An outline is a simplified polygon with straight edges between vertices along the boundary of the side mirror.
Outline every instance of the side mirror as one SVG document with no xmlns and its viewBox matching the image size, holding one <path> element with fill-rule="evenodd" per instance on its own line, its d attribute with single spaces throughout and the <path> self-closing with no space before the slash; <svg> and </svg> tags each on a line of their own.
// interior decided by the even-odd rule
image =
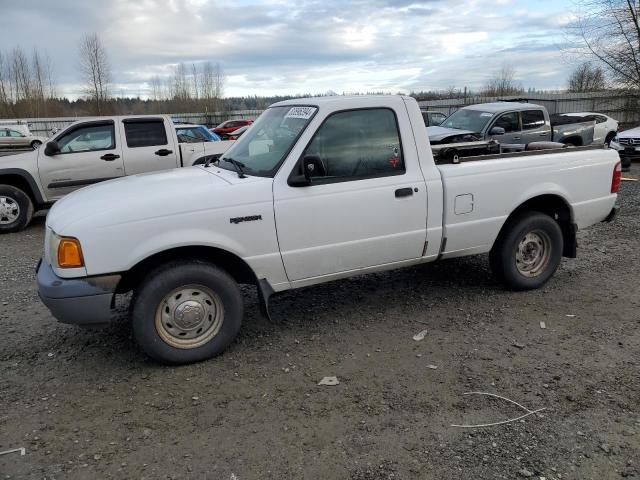
<svg viewBox="0 0 640 480">
<path fill-rule="evenodd" d="M 305 155 L 301 161 L 302 175 L 297 175 L 290 178 L 289 185 L 294 187 L 311 186 L 314 177 L 321 177 L 326 176 L 326 168 L 321 158 L 316 155 Z"/>
<path fill-rule="evenodd" d="M 504 128 L 495 126 L 495 127 L 492 128 L 489 133 L 491 135 L 503 135 L 507 132 L 506 131 Z"/>
<path fill-rule="evenodd" d="M 44 150 L 44 154 L 47 156 L 53 156 L 59 153 L 60 153 L 60 149 L 56 141 L 51 141 L 47 142 Z"/>
</svg>

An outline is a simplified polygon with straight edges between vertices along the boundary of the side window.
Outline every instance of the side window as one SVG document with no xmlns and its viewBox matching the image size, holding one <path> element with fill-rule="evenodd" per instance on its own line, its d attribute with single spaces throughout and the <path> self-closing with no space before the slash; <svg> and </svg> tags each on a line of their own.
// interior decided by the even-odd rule
<svg viewBox="0 0 640 480">
<path fill-rule="evenodd" d="M 106 150 L 115 148 L 115 142 L 114 125 L 112 124 L 90 125 L 77 128 L 61 136 L 57 141 L 61 153 L 73 153 Z"/>
<path fill-rule="evenodd" d="M 437 126 L 441 124 L 445 119 L 447 117 L 443 114 L 439 113 L 432 113 L 432 125 Z"/>
<path fill-rule="evenodd" d="M 13 130 L 8 130 L 9 136 L 16 138 L 23 137 L 25 136 L 21 133 L 17 131 Z"/>
<path fill-rule="evenodd" d="M 522 111 L 522 126 L 523 130 L 528 130 L 540 128 L 545 125 L 544 113 L 540 110 L 530 110 L 528 111 Z"/>
<path fill-rule="evenodd" d="M 505 133 L 516 132 L 520 130 L 519 123 L 519 116 L 517 112 L 511 112 L 501 115 L 496 121 L 493 127 L 501 127 L 505 129 Z"/>
<path fill-rule="evenodd" d="M 10 136 L 8 134 L 8 130 L 0 130 L 0 137 L 6 137 Z"/>
<path fill-rule="evenodd" d="M 607 118 L 603 116 L 600 115 L 596 115 L 598 116 L 595 116 L 596 123 L 600 124 L 601 123 L 605 123 L 607 120 Z"/>
<path fill-rule="evenodd" d="M 321 178 L 328 182 L 353 180 L 371 177 L 403 174 L 405 170 L 402 154 L 398 127 L 395 115 L 392 110 L 384 108 L 356 110 L 335 113 L 326 119 L 314 136 L 303 155 L 314 155 L 319 156 L 326 170 Z"/>
<path fill-rule="evenodd" d="M 123 120 L 126 140 L 128 147 L 133 148 L 155 146 L 167 145 L 167 136 L 163 120 Z"/>
</svg>

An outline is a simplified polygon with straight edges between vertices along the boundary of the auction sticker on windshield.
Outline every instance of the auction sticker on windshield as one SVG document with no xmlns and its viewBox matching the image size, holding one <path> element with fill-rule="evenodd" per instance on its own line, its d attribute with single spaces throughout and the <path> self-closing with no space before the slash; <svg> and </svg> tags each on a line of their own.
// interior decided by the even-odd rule
<svg viewBox="0 0 640 480">
<path fill-rule="evenodd" d="M 303 119 L 307 120 L 316 112 L 317 108 L 313 107 L 292 107 L 285 116 L 285 118 L 296 118 Z"/>
</svg>

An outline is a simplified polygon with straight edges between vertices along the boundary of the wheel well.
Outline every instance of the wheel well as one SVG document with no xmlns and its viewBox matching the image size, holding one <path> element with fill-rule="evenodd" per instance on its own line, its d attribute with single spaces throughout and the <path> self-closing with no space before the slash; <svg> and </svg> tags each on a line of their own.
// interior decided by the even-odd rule
<svg viewBox="0 0 640 480">
<path fill-rule="evenodd" d="M 176 260 L 201 260 L 209 262 L 221 268 L 231 275 L 238 283 L 249 284 L 257 284 L 256 276 L 246 262 L 236 255 L 224 250 L 212 247 L 198 246 L 180 247 L 157 253 L 141 261 L 123 275 L 116 290 L 117 293 L 123 293 L 135 289 L 144 278 L 148 272 L 165 263 Z"/>
<path fill-rule="evenodd" d="M 519 206 L 512 212 L 503 226 L 499 235 L 502 235 L 510 220 L 526 212 L 540 212 L 548 215 L 556 221 L 560 227 L 563 235 L 563 256 L 575 259 L 577 247 L 576 234 L 577 227 L 573 222 L 572 212 L 570 206 L 562 197 L 556 195 L 548 194 L 535 197 L 528 200 Z"/>
<path fill-rule="evenodd" d="M 578 147 L 576 146 L 581 146 L 583 145 L 583 141 L 581 137 L 575 136 L 577 137 L 569 137 L 563 140 L 562 143 L 567 144 L 568 144 Z"/>
<path fill-rule="evenodd" d="M 35 197 L 34 193 L 29 183 L 26 179 L 19 175 L 15 174 L 9 174 L 5 175 L 0 175 L 0 184 L 9 185 L 18 188 L 28 195 L 34 205 L 34 207 L 38 207 L 38 201 Z"/>
</svg>

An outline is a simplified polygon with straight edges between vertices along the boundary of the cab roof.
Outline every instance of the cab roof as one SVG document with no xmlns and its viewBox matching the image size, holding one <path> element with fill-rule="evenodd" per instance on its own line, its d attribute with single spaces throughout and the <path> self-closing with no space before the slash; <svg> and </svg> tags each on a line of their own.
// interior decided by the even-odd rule
<svg viewBox="0 0 640 480">
<path fill-rule="evenodd" d="M 496 113 L 506 111 L 520 111 L 534 109 L 542 109 L 543 106 L 531 103 L 515 102 L 492 102 L 494 103 L 489 103 L 470 105 L 463 107 L 465 109 Z"/>
</svg>

